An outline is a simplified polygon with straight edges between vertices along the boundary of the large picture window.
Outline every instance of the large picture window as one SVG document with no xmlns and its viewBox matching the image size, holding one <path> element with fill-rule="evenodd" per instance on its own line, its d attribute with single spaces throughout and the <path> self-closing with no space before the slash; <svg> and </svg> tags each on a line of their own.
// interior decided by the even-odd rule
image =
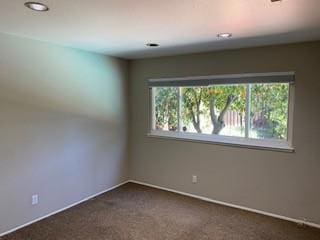
<svg viewBox="0 0 320 240">
<path fill-rule="evenodd" d="M 292 93 L 294 78 L 294 73 L 271 73 L 269 74 L 252 74 L 173 79 L 162 79 L 152 80 L 148 82 L 150 90 L 150 107 L 151 113 L 150 120 L 151 124 L 150 135 L 155 136 L 202 141 L 260 147 L 292 150 L 291 142 L 292 114 Z"/>
</svg>

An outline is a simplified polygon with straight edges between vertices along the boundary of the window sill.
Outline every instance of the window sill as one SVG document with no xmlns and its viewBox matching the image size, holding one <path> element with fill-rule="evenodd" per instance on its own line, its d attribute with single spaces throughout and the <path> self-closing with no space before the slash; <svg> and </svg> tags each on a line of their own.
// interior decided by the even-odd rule
<svg viewBox="0 0 320 240">
<path fill-rule="evenodd" d="M 185 141 L 194 142 L 198 142 L 219 145 L 238 147 L 253 149 L 268 150 L 272 151 L 289 152 L 294 152 L 294 148 L 293 148 L 286 142 L 278 140 L 270 140 L 252 139 L 248 139 L 240 137 L 223 136 L 193 133 L 187 133 L 164 131 L 154 130 L 147 134 L 148 138 L 149 137 L 168 139 Z"/>
</svg>

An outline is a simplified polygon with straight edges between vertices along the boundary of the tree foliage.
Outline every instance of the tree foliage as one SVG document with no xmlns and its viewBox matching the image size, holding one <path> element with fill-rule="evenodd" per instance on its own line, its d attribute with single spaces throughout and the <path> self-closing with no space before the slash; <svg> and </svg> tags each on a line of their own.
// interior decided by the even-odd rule
<svg viewBox="0 0 320 240">
<path fill-rule="evenodd" d="M 198 133 L 202 133 L 201 127 L 200 118 L 200 114 L 209 115 L 213 126 L 212 133 L 218 135 L 225 125 L 224 121 L 224 117 L 226 113 L 229 109 L 235 110 L 242 114 L 243 114 L 245 107 L 245 86 L 224 86 L 219 86 L 211 87 L 183 88 L 182 92 L 183 96 L 184 111 L 183 112 L 183 120 L 187 123 L 192 122 L 195 129 Z"/>
<path fill-rule="evenodd" d="M 288 84 L 254 84 L 251 88 L 251 112 L 250 114 L 253 119 L 252 126 L 257 129 L 258 133 L 261 137 L 275 138 L 279 138 L 281 139 L 286 138 L 287 132 L 287 122 L 289 90 Z M 255 119 L 255 115 L 259 115 L 259 118 Z"/>
<path fill-rule="evenodd" d="M 156 88 L 155 99 L 155 108 L 156 124 L 156 128 L 159 129 L 163 129 L 166 127 L 170 130 L 175 130 L 177 129 L 178 121 L 177 117 L 178 99 L 177 100 L 178 89 L 174 87 L 163 87 L 159 88 Z"/>
<path fill-rule="evenodd" d="M 201 87 L 195 87 L 193 88 L 183 88 L 182 92 L 183 104 L 183 108 L 184 110 L 182 114 L 184 123 L 188 123 L 192 122 L 194 129 L 199 133 L 203 132 L 202 131 L 200 125 L 201 120 L 200 119 L 200 115 L 205 113 L 204 111 L 200 109 L 201 105 L 204 99 L 202 98 L 204 97 L 206 93 L 206 89 Z"/>
<path fill-rule="evenodd" d="M 181 87 L 181 118 L 185 127 L 191 124 L 197 133 L 203 133 L 202 122 L 204 118 L 211 120 L 212 130 L 212 134 L 219 134 L 225 126 L 225 114 L 230 110 L 237 112 L 241 119 L 242 124 L 246 109 L 246 92 L 247 85 L 243 84 L 239 85 L 221 85 L 206 87 Z M 256 131 L 259 138 L 286 138 L 287 130 L 288 96 L 288 84 L 251 84 L 250 117 L 251 127 L 252 131 Z M 178 126 L 178 94 L 179 88 L 173 87 L 161 87 L 156 89 L 155 103 L 156 125 L 157 129 L 166 129 L 175 131 Z"/>
</svg>

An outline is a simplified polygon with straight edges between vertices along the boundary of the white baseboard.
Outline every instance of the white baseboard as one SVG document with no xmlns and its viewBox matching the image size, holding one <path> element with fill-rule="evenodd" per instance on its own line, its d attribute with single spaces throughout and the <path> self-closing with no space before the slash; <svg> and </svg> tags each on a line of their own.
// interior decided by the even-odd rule
<svg viewBox="0 0 320 240">
<path fill-rule="evenodd" d="M 155 185 L 133 180 L 128 180 L 112 187 L 90 196 L 72 204 L 43 216 L 21 225 L 0 234 L 0 238 L 3 236 L 16 231 L 27 226 L 44 219 L 66 210 L 79 204 L 89 200 L 97 196 L 112 190 L 121 186 L 129 182 L 147 186 L 183 195 L 202 200 L 226 206 L 235 208 L 252 212 L 272 217 L 293 222 L 298 224 L 302 224 L 320 229 L 320 224 L 314 223 L 287 217 L 254 209 L 241 206 L 220 201 L 215 200 L 205 197 L 176 190 Z"/>
<path fill-rule="evenodd" d="M 3 237 L 3 236 L 16 231 L 27 226 L 44 219 L 61 212 L 66 210 L 79 204 L 89 200 L 102 194 L 112 190 L 121 186 L 129 182 L 130 181 L 126 181 L 119 184 L 102 191 L 93 195 L 87 197 L 79 201 L 65 207 L 38 218 L 26 223 L 16 227 L 12 229 L 2 233 L 0 233 L 0 238 Z"/>
<path fill-rule="evenodd" d="M 215 203 L 217 204 L 226 206 L 243 210 L 259 214 L 284 220 L 296 223 L 300 225 L 305 225 L 313 227 L 318 228 L 320 229 L 320 224 L 318 224 L 302 220 L 292 218 L 276 214 L 263 211 L 246 207 L 240 206 L 241 205 L 232 204 L 221 201 L 216 200 L 205 197 L 176 190 L 151 184 L 134 180 L 130 180 L 127 182 L 130 182 L 142 185 L 167 191 L 194 198 L 209 202 Z"/>
</svg>

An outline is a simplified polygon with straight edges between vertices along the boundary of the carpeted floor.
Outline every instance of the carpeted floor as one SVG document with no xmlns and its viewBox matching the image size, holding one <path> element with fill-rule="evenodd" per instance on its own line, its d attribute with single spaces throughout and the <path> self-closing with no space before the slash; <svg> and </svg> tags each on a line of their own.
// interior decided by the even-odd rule
<svg viewBox="0 0 320 240">
<path fill-rule="evenodd" d="M 299 226 L 296 224 L 260 215 L 199 200 L 135 184 L 130 183 L 75 207 L 34 224 L 2 238 L 0 240 L 210 240 L 309 240 L 320 240 L 320 229 Z"/>
</svg>

